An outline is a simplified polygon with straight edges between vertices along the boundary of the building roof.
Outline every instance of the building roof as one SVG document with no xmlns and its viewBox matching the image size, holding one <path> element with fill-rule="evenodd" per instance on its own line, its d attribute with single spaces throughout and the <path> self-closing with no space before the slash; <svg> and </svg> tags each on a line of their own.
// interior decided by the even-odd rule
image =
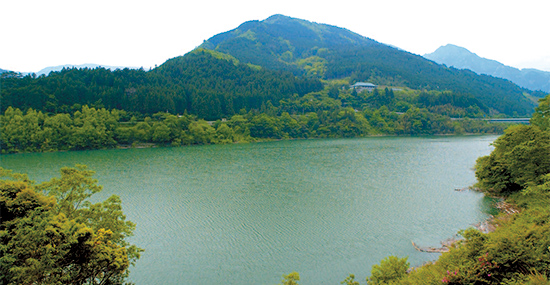
<svg viewBox="0 0 550 285">
<path fill-rule="evenodd" d="M 364 87 L 369 88 L 367 87 L 373 88 L 377 87 L 377 86 L 371 83 L 359 82 L 358 82 L 351 86 L 354 87 Z"/>
</svg>

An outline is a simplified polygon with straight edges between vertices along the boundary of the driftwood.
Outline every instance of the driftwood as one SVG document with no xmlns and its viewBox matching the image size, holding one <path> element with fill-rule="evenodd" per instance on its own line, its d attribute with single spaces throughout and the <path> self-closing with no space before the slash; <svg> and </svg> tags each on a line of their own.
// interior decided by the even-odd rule
<svg viewBox="0 0 550 285">
<path fill-rule="evenodd" d="M 414 241 L 411 241 L 412 244 L 415 249 L 421 252 L 440 253 L 444 252 L 448 252 L 450 250 L 448 246 L 444 244 L 441 245 L 443 246 L 439 248 L 431 247 L 420 247 L 415 244 Z"/>
<path fill-rule="evenodd" d="M 496 204 L 496 208 L 508 215 L 519 213 L 519 210 L 514 206 L 504 201 L 501 201 Z"/>
<path fill-rule="evenodd" d="M 496 227 L 494 223 L 494 217 L 492 216 L 488 219 L 480 223 L 475 224 L 474 227 L 483 233 L 487 233 L 492 232 L 496 229 Z"/>
<path fill-rule="evenodd" d="M 421 252 L 438 253 L 448 252 L 453 245 L 456 241 L 456 239 L 449 239 L 441 243 L 443 246 L 438 248 L 434 247 L 421 247 L 415 244 L 414 241 L 410 241 L 415 249 Z M 518 213 L 520 210 L 515 206 L 504 201 L 500 201 L 494 206 L 498 209 L 505 214 L 505 217 Z M 494 221 L 495 217 L 491 216 L 490 218 L 483 222 L 474 225 L 474 227 L 484 233 L 488 233 L 493 231 L 496 229 L 496 225 Z M 466 187 L 468 188 L 455 189 L 455 191 L 463 191 L 472 190 L 477 191 L 477 189 L 472 187 Z"/>
<path fill-rule="evenodd" d="M 468 191 L 472 191 L 481 192 L 481 190 L 479 188 L 471 186 L 467 186 L 469 187 L 457 188 L 456 188 L 453 190 L 460 192 Z"/>
</svg>

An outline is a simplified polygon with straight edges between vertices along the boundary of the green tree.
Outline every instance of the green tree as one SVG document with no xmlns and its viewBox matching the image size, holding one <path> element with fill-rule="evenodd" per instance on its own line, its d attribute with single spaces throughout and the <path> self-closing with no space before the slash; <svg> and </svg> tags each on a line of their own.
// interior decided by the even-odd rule
<svg viewBox="0 0 550 285">
<path fill-rule="evenodd" d="M 355 281 L 355 276 L 354 274 L 350 274 L 344 281 L 340 282 L 340 284 L 349 285 L 359 285 L 361 284 L 357 281 Z"/>
<path fill-rule="evenodd" d="M 142 250 L 124 240 L 133 234 L 134 224 L 126 220 L 121 210 L 120 199 L 115 195 L 103 202 L 92 204 L 88 198 L 102 189 L 92 177 L 93 173 L 82 166 L 76 168 L 61 168 L 61 176 L 37 186 L 24 175 L 16 174 L 0 168 L 0 176 L 8 178 L 0 181 L 0 284 L 123 284 L 129 272 L 129 268 L 138 258 Z"/>
<path fill-rule="evenodd" d="M 478 180 L 478 186 L 488 193 L 500 195 L 508 195 L 532 184 L 538 184 L 542 182 L 542 176 L 550 172 L 550 132 L 542 130 L 535 125 L 528 126 L 522 125 L 517 125 L 507 129 L 504 135 L 498 138 L 493 144 L 496 147 L 490 155 L 479 158 L 476 163 L 476 176 Z"/>
<path fill-rule="evenodd" d="M 261 114 L 258 116 L 256 116 L 252 119 L 250 127 L 250 134 L 252 137 L 263 138 L 281 138 L 282 136 L 279 119 L 276 117 L 272 117 L 265 114 Z"/>
<path fill-rule="evenodd" d="M 216 131 L 207 121 L 202 120 L 192 122 L 189 126 L 189 134 L 191 137 L 191 141 L 186 143 L 195 144 L 207 144 L 215 142 L 215 137 Z"/>
<path fill-rule="evenodd" d="M 298 282 L 300 279 L 299 273 L 294 271 L 295 272 L 292 272 L 287 275 L 283 275 L 283 279 L 280 284 L 283 285 L 298 285 Z"/>
<path fill-rule="evenodd" d="M 370 285 L 375 285 L 390 284 L 395 283 L 406 276 L 406 272 L 410 265 L 406 258 L 399 258 L 395 256 L 389 256 L 381 261 L 379 265 L 373 265 L 371 272 L 371 276 L 367 278 L 367 283 Z"/>
<path fill-rule="evenodd" d="M 549 95 L 544 98 L 539 100 L 539 104 L 532 116 L 530 123 L 539 127 L 541 130 L 546 131 L 550 131 L 550 95 Z"/>
</svg>

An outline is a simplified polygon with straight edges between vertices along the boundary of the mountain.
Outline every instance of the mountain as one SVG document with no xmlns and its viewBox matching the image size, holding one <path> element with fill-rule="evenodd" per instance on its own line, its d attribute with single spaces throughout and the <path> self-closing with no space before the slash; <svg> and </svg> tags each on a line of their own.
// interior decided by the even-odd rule
<svg viewBox="0 0 550 285">
<path fill-rule="evenodd" d="M 347 47 L 363 47 L 381 45 L 375 41 L 341 28 L 323 24 L 319 24 L 280 15 L 274 15 L 263 21 L 250 21 L 242 24 L 234 30 L 219 34 L 204 42 L 200 47 L 215 50 L 232 55 L 242 61 L 266 67 L 272 69 L 283 69 L 299 74 L 307 73 L 315 63 L 322 63 L 318 57 L 324 58 L 329 50 L 340 50 Z"/>
<path fill-rule="evenodd" d="M 71 64 L 47 67 L 37 72 L 36 73 L 37 76 L 44 75 L 48 75 L 50 72 L 55 71 L 60 71 L 64 69 L 73 69 L 71 68 L 83 69 L 85 68 L 92 69 L 100 67 L 111 70 L 112 71 L 119 69 L 123 69 L 127 68 L 132 69 L 138 69 L 135 67 L 130 67 L 114 66 L 110 66 L 95 64 L 88 63 L 88 64 L 75 65 Z"/>
<path fill-rule="evenodd" d="M 7 70 L 0 69 L 0 74 L 7 72 L 10 72 Z"/>
<path fill-rule="evenodd" d="M 405 86 L 415 89 L 438 90 L 449 90 L 456 93 L 472 95 L 498 112 L 507 114 L 528 115 L 533 111 L 535 103 L 524 95 L 532 92 L 505 80 L 468 71 L 449 68 L 417 55 L 386 45 L 339 27 L 311 22 L 280 15 L 274 15 L 262 21 L 249 21 L 230 31 L 216 35 L 204 42 L 200 47 L 231 55 L 241 62 L 261 66 L 265 68 L 290 71 L 297 75 L 328 80 L 345 78 L 352 82 L 367 81 L 378 85 Z M 539 98 L 542 94 L 533 94 Z"/>
<path fill-rule="evenodd" d="M 550 93 L 550 72 L 541 71 L 536 69 L 519 69 L 505 65 L 497 61 L 481 57 L 471 52 L 465 48 L 450 44 L 440 47 L 432 53 L 423 55 L 426 58 L 441 64 L 461 69 L 468 69 L 480 74 L 484 74 L 506 79 L 511 81 L 522 87 L 532 90 L 539 90 Z"/>
</svg>

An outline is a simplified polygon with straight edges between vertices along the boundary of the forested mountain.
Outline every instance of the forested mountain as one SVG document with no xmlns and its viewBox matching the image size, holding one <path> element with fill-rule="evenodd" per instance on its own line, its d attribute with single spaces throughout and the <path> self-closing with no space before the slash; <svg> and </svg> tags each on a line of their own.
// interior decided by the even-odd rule
<svg viewBox="0 0 550 285">
<path fill-rule="evenodd" d="M 70 112 L 77 110 L 83 105 L 116 109 L 145 114 L 153 114 L 161 111 L 176 114 L 190 113 L 209 120 L 230 116 L 242 109 L 258 109 L 268 101 L 278 104 L 279 100 L 293 96 L 321 90 L 323 86 L 318 79 L 300 79 L 290 73 L 253 68 L 241 63 L 223 58 L 219 53 L 205 50 L 197 50 L 183 56 L 170 59 L 153 71 L 127 69 L 111 71 L 104 68 L 64 69 L 58 72 L 52 72 L 47 76 L 6 76 L 2 78 L 1 111 L 4 112 L 9 106 L 25 110 L 30 108 L 51 113 Z"/>
<path fill-rule="evenodd" d="M 271 69 L 278 69 L 290 71 L 297 75 L 305 75 L 310 78 L 333 79 L 350 78 L 352 82 L 367 81 L 380 85 L 406 86 L 415 89 L 440 90 L 450 90 L 454 92 L 473 95 L 496 111 L 510 115 L 529 115 L 536 104 L 525 97 L 524 93 L 533 93 L 506 80 L 477 74 L 473 72 L 450 68 L 437 64 L 422 57 L 377 42 L 341 28 L 278 15 L 275 15 L 263 21 L 252 21 L 244 23 L 236 29 L 215 36 L 206 41 L 201 47 L 219 51 L 233 56 L 242 62 L 261 66 Z M 535 97 L 543 97 L 543 93 L 535 93 Z"/>
<path fill-rule="evenodd" d="M 547 72 L 535 69 L 519 69 L 505 65 L 497 61 L 483 58 L 462 47 L 449 44 L 441 47 L 432 53 L 423 55 L 424 57 L 433 61 L 460 69 L 468 69 L 480 74 L 490 75 L 496 77 L 507 79 L 522 87 L 532 90 L 541 90 L 545 92 L 550 92 L 550 72 Z"/>
<path fill-rule="evenodd" d="M 244 62 L 250 63 L 272 69 L 281 69 L 291 71 L 298 75 L 309 73 L 311 75 L 321 75 L 326 67 L 323 60 L 329 51 L 337 51 L 347 47 L 362 47 L 382 45 L 375 41 L 338 27 L 313 23 L 280 15 L 274 15 L 263 21 L 251 21 L 243 23 L 237 29 L 216 35 L 203 43 L 201 47 L 215 50 L 232 55 Z"/>
<path fill-rule="evenodd" d="M 0 69 L 0 74 L 7 72 L 9 71 L 7 70 Z"/>
</svg>

